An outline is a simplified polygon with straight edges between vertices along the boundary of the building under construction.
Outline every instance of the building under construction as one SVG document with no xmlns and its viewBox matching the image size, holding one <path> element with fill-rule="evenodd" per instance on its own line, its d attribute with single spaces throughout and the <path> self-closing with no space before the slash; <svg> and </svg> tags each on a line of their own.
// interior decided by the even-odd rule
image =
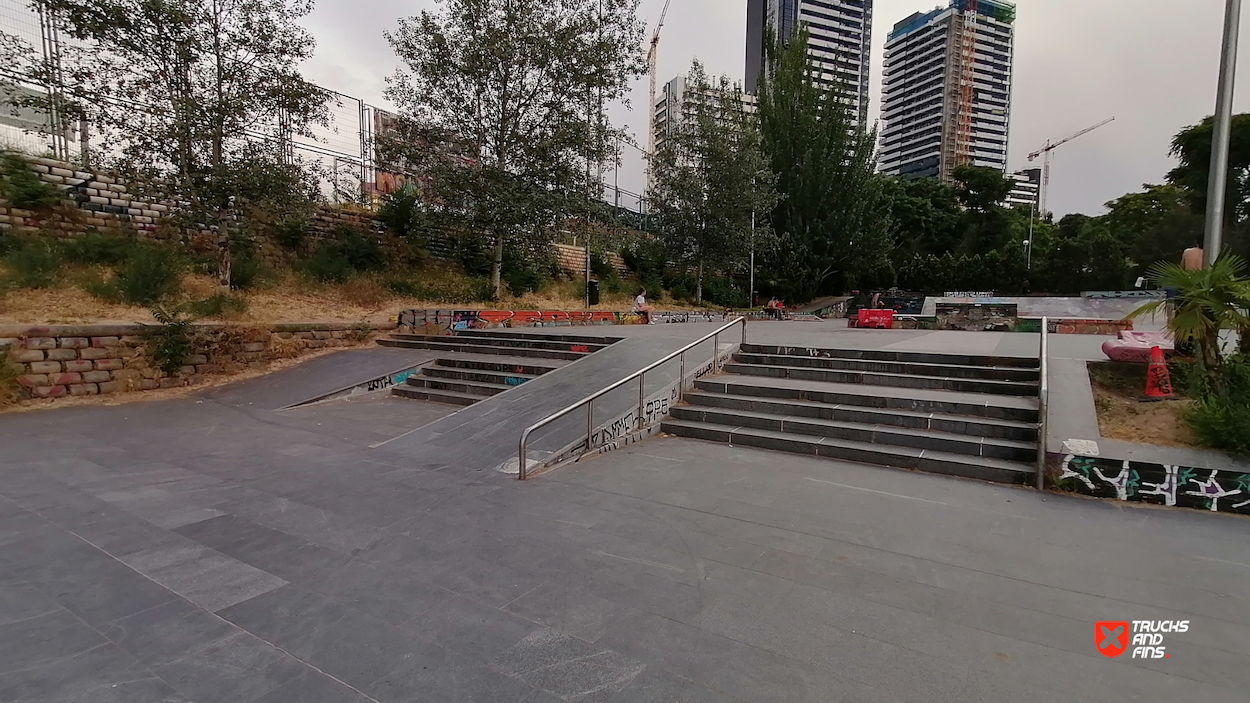
<svg viewBox="0 0 1250 703">
<path fill-rule="evenodd" d="M 895 25 L 887 41 L 884 68 L 880 169 L 884 173 L 904 178 L 936 177 L 949 182 L 954 167 L 972 165 L 1006 170 L 1010 114 L 1015 4 L 998 0 L 950 0 L 949 6 L 913 15 Z"/>
</svg>

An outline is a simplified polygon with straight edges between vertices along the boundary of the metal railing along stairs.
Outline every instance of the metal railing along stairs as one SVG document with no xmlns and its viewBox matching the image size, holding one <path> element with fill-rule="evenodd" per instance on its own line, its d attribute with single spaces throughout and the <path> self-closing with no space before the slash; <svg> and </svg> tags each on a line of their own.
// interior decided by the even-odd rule
<svg viewBox="0 0 1250 703">
<path fill-rule="evenodd" d="M 746 343 L 746 317 L 740 317 L 727 324 L 636 372 L 533 424 L 523 431 L 518 443 L 519 479 L 525 480 L 529 472 L 529 461 L 527 455 L 527 448 L 530 437 L 533 432 L 585 406 L 587 421 L 585 446 L 587 451 L 591 451 L 595 431 L 594 406 L 596 400 L 637 380 L 638 384 L 638 406 L 633 431 L 640 431 L 647 426 L 645 408 L 646 404 L 645 385 L 646 374 L 675 359 L 679 359 L 680 367 L 677 383 L 677 401 L 681 400 L 686 388 L 686 354 L 698 346 L 710 340 L 713 344 L 711 370 L 714 374 L 721 369 L 720 336 L 739 324 L 742 328 L 741 344 Z"/>
</svg>

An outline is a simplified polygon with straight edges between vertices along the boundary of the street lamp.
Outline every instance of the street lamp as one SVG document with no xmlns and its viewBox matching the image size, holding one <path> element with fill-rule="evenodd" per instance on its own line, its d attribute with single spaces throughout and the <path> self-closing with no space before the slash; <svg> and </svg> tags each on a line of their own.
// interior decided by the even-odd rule
<svg viewBox="0 0 1250 703">
<path fill-rule="evenodd" d="M 1212 153 L 1209 176 L 1204 243 L 1204 264 L 1210 267 L 1219 256 L 1222 241 L 1222 227 L 1224 218 L 1232 113 L 1239 35 L 1241 0 L 1227 0 L 1219 79 L 1213 136 Z"/>
</svg>

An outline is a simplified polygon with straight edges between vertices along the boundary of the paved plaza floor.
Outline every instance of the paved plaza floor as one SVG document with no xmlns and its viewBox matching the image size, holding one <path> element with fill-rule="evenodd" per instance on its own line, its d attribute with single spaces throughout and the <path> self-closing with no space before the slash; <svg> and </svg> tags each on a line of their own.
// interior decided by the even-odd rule
<svg viewBox="0 0 1250 703">
<path fill-rule="evenodd" d="M 623 329 L 627 341 L 467 409 L 385 398 L 278 409 L 406 362 L 389 349 L 336 354 L 265 377 L 173 400 L 0 415 L 0 701 L 116 703 L 302 703 L 442 701 L 708 702 L 713 701 L 1099 701 L 1245 702 L 1250 686 L 1250 521 L 1233 516 L 1137 507 L 995 485 L 673 438 L 657 438 L 523 483 L 494 469 L 514 451 L 519 428 L 712 329 L 702 324 Z M 1035 355 L 1036 335 L 853 331 L 823 322 L 753 325 L 751 341 L 816 346 L 885 346 L 935 351 L 966 344 L 979 353 Z M 1166 659 L 1105 658 L 1096 652 L 1096 621 L 1188 620 L 1188 632 L 1166 636 Z M 1102 338 L 1073 338 L 1056 343 L 1056 354 L 1091 355 Z"/>
</svg>

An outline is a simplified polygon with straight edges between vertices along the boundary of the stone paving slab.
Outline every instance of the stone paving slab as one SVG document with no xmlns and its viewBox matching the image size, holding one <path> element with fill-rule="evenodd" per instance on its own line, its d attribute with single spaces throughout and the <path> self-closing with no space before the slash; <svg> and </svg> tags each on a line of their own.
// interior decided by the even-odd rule
<svg viewBox="0 0 1250 703">
<path fill-rule="evenodd" d="M 306 703 L 440 701 L 666 701 L 917 701 L 1244 701 L 1250 675 L 1250 522 L 1231 516 L 1151 509 L 675 438 L 658 438 L 522 483 L 491 470 L 490 463 L 515 447 L 514 415 L 546 412 L 539 398 L 515 390 L 516 403 L 445 417 L 421 403 L 339 403 L 273 413 L 289 388 L 237 386 L 234 402 L 204 397 L 0 416 L 0 701 Z M 1095 620 L 1190 619 L 1190 631 L 1167 638 L 1167 660 L 1104 659 L 1092 645 Z M 610 358 L 552 386 L 572 397 L 702 333 L 693 325 L 655 326 L 630 334 L 634 352 Z M 379 437 L 410 431 L 431 421 L 423 442 L 370 450 Z"/>
</svg>

